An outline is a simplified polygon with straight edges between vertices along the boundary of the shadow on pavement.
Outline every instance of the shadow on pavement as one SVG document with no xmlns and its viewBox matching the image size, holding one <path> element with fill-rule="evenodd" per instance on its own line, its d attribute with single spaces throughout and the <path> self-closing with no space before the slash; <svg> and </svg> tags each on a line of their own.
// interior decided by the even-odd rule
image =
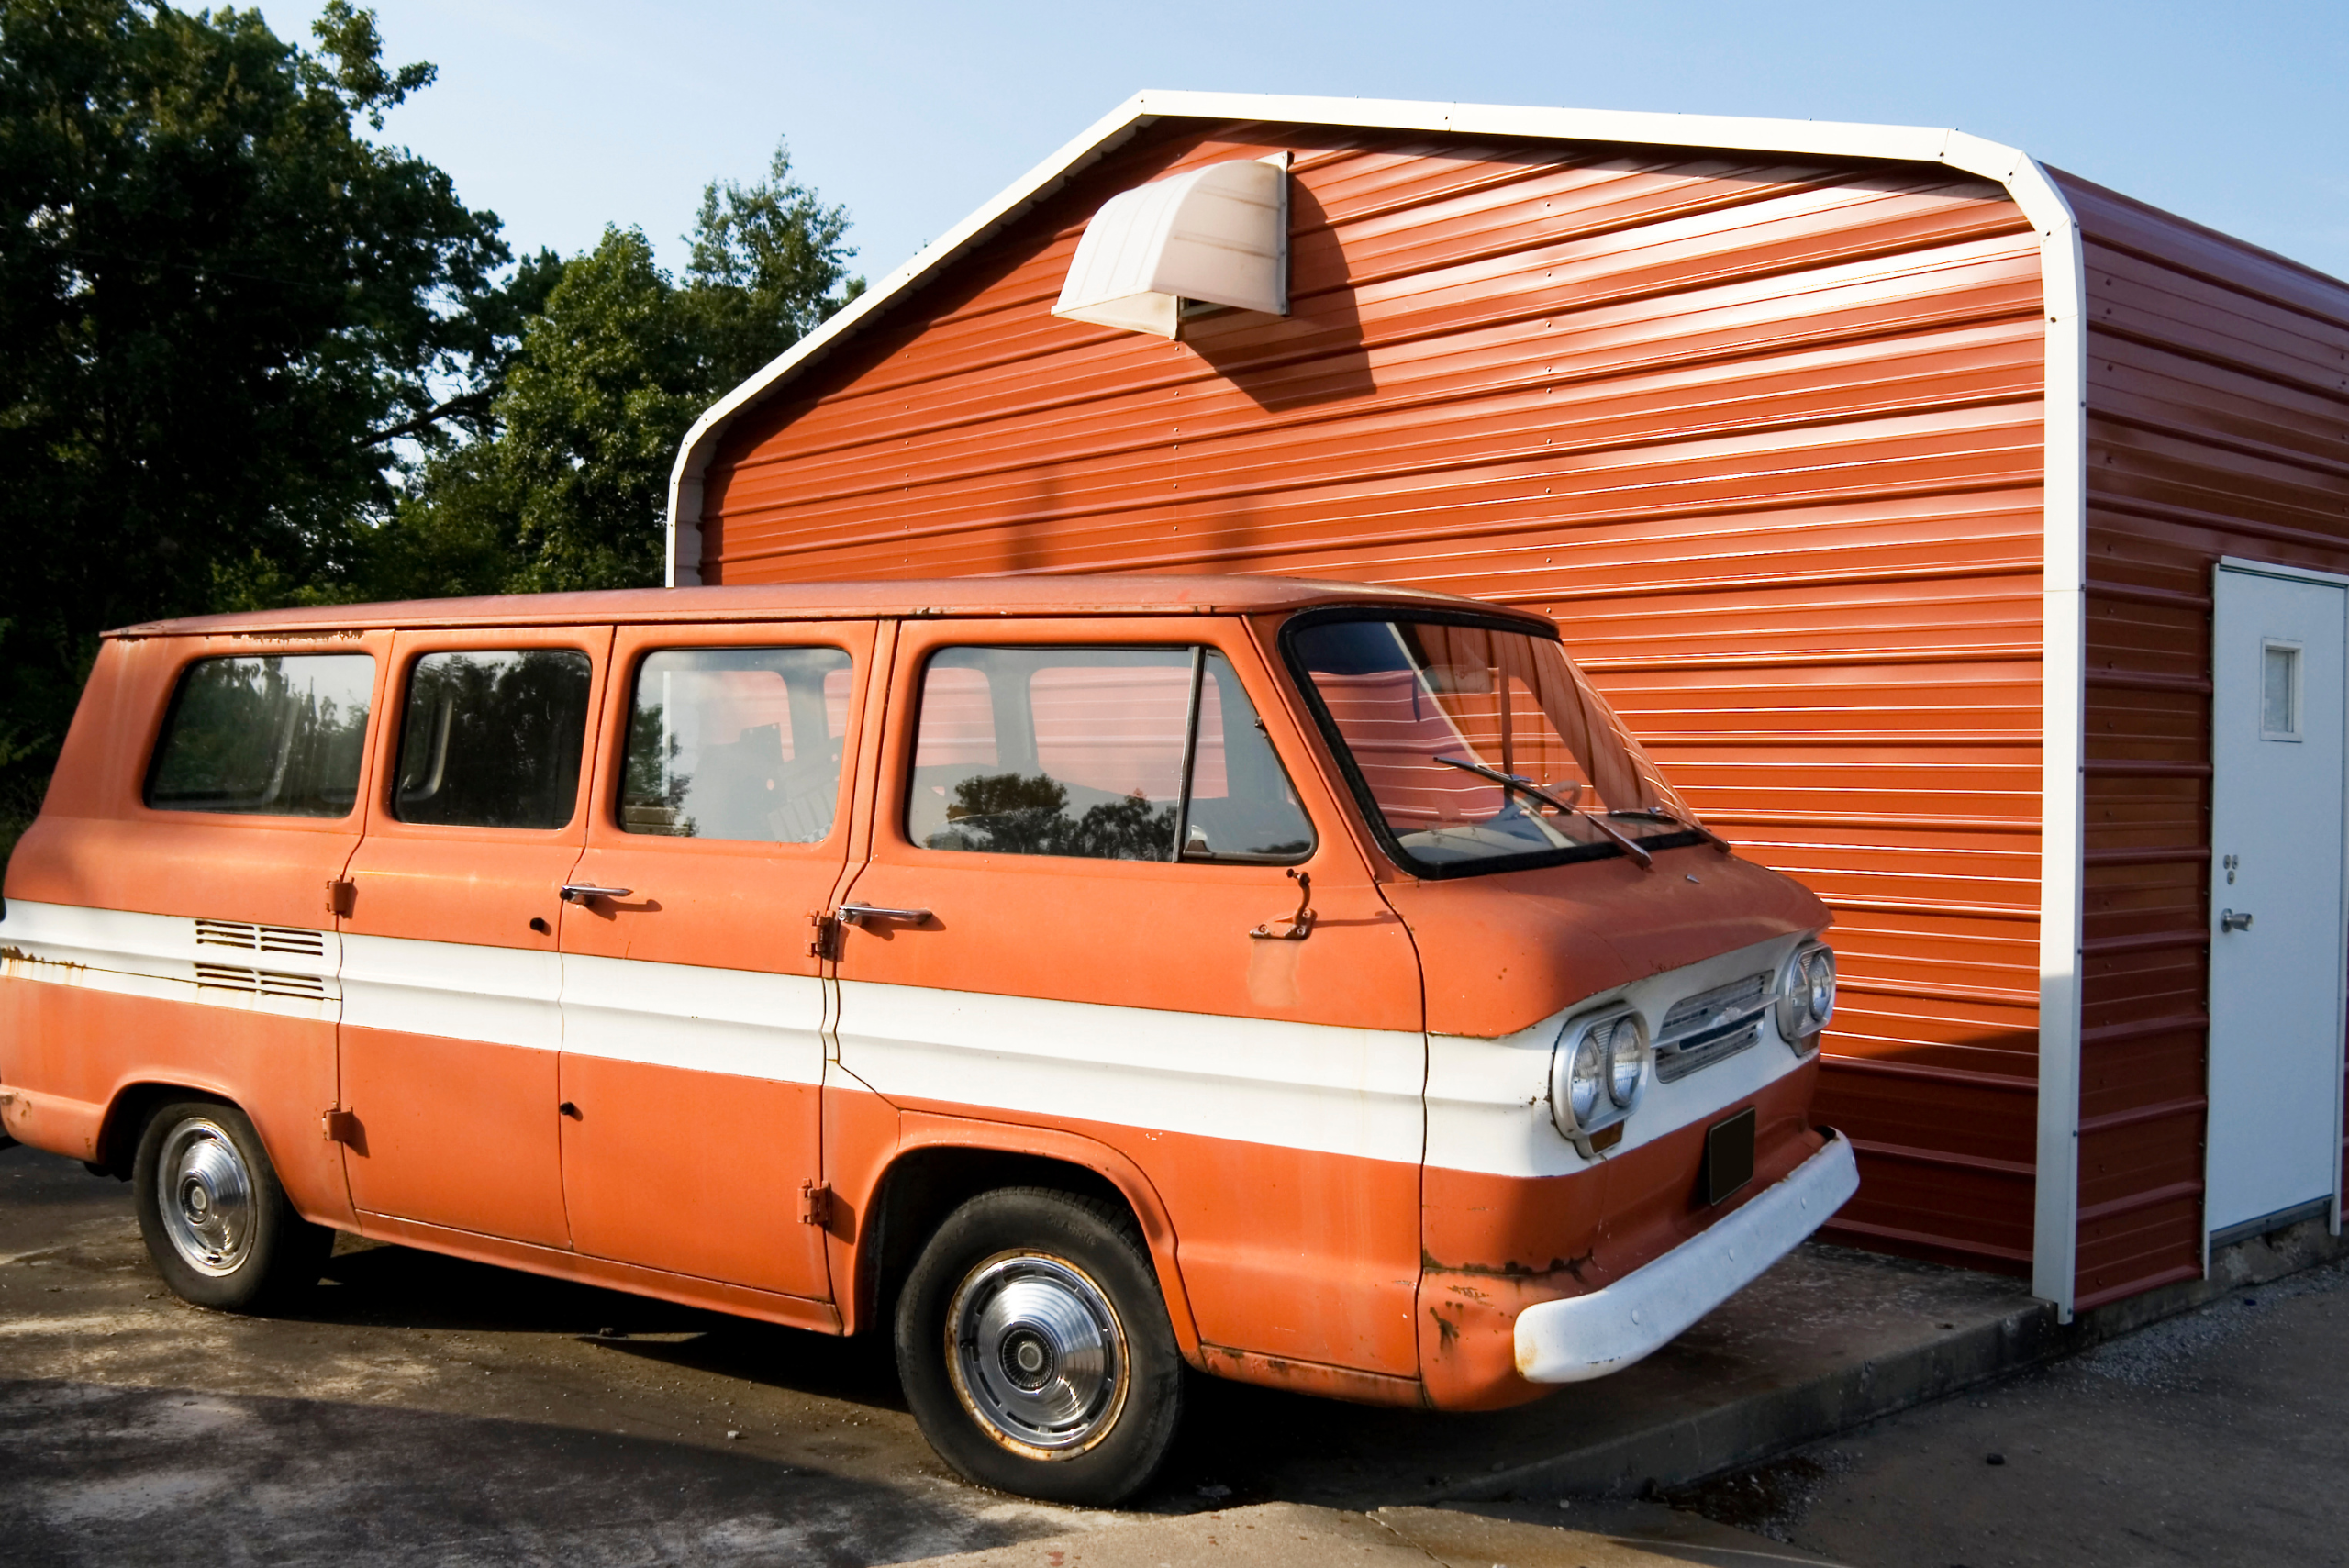
<svg viewBox="0 0 2349 1568">
<path fill-rule="evenodd" d="M 1024 1534 L 903 1490 L 697 1446 L 519 1422 L 309 1400 L 116 1387 L 54 1380 L 0 1380 L 0 1555 L 13 1565 L 284 1564 L 332 1561 L 446 1565 L 539 1562 L 593 1568 L 605 1564 L 777 1562 L 863 1565 L 1004 1544 Z"/>
</svg>

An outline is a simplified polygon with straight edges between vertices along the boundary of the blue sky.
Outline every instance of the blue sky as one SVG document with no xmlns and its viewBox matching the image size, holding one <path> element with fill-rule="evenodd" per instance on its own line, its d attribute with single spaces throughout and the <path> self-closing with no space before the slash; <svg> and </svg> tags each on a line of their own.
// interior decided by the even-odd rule
<svg viewBox="0 0 2349 1568">
<path fill-rule="evenodd" d="M 956 6 L 842 0 L 821 6 L 726 0 L 667 6 L 602 0 L 378 0 L 388 58 L 437 62 L 440 83 L 390 117 L 386 133 L 450 171 L 467 202 L 498 211 L 517 249 L 551 245 L 567 255 L 592 244 L 607 221 L 641 226 L 674 267 L 705 181 L 757 178 L 777 139 L 788 139 L 799 175 L 852 213 L 858 270 L 880 277 L 1135 90 L 1163 87 L 1471 101 L 1956 126 L 2342 276 L 2349 270 L 2349 0 L 2321 3 L 1898 5 L 1816 0 L 1447 6 L 1313 0 L 1072 6 L 1007 0 Z M 316 5 L 266 0 L 262 7 L 282 35 L 305 36 Z"/>
</svg>

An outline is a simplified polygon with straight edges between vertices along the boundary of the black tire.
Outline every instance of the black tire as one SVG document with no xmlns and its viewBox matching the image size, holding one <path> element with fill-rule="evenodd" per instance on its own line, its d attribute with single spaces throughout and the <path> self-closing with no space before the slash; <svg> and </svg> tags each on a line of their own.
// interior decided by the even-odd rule
<svg viewBox="0 0 2349 1568">
<path fill-rule="evenodd" d="M 316 1284 L 333 1246 L 333 1231 L 304 1220 L 290 1204 L 250 1119 L 237 1107 L 219 1101 L 194 1100 L 161 1106 L 150 1117 L 141 1133 L 131 1180 L 140 1229 L 157 1270 L 175 1296 L 198 1306 L 233 1312 L 263 1313 L 291 1305 Z"/>
<path fill-rule="evenodd" d="M 1168 1452 L 1181 1418 L 1186 1372 L 1149 1254 L 1124 1211 L 1099 1200 L 1044 1188 L 1005 1188 L 974 1196 L 949 1216 L 921 1251 L 899 1296 L 895 1329 L 900 1379 L 924 1436 L 949 1465 L 975 1483 L 1038 1499 L 1097 1506 L 1114 1505 L 1144 1486 Z"/>
</svg>

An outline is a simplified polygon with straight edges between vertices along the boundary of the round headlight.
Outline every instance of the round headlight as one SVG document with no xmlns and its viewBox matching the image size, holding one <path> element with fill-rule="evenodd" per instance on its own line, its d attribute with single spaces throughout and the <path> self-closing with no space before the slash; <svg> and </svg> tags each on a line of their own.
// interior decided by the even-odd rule
<svg viewBox="0 0 2349 1568">
<path fill-rule="evenodd" d="M 1835 963 L 1831 951 L 1820 944 L 1798 949 L 1787 961 L 1779 976 L 1776 1019 L 1781 1038 L 1791 1046 L 1805 1051 L 1825 1026 L 1834 1006 Z"/>
<path fill-rule="evenodd" d="M 1645 1063 L 1643 1032 L 1636 1018 L 1627 1014 L 1604 1028 L 1608 1035 L 1609 1095 L 1616 1106 L 1629 1111 L 1640 1090 Z"/>
<path fill-rule="evenodd" d="M 1805 962 L 1808 1010 L 1812 1032 L 1822 1031 L 1831 1019 L 1834 1008 L 1836 987 L 1836 961 L 1831 949 L 1821 947 L 1811 950 Z"/>
<path fill-rule="evenodd" d="M 1585 1129 L 1589 1128 L 1603 1093 L 1606 1076 L 1606 1064 L 1597 1030 L 1586 1030 L 1576 1043 L 1569 1074 L 1568 1093 L 1570 1112 L 1576 1125 Z"/>
</svg>

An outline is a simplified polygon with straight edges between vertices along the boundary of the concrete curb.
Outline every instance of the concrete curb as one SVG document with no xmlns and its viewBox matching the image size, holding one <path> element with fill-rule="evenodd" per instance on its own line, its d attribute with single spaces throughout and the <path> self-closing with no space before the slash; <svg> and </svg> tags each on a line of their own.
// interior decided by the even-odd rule
<svg viewBox="0 0 2349 1568">
<path fill-rule="evenodd" d="M 2032 1298 L 1992 1318 L 1954 1326 L 1909 1344 L 1808 1369 L 1809 1375 L 1776 1381 L 1572 1451 L 1496 1471 L 1437 1491 L 1433 1500 L 1465 1501 L 1523 1496 L 1644 1496 L 1761 1462 L 1894 1414 L 2079 1352 L 2239 1290 L 2349 1256 L 2349 1244 L 2329 1233 L 2322 1220 L 2310 1220 L 2214 1252 L 2207 1277 L 2167 1286 L 2058 1322 L 2052 1304 Z"/>
<path fill-rule="evenodd" d="M 1582 1450 L 1491 1474 L 1442 1493 L 1444 1500 L 1492 1499 L 1508 1495 L 1645 1496 L 1777 1456 L 1809 1442 L 2023 1370 L 2062 1352 L 2064 1337 L 2048 1305 L 2037 1304 L 1987 1324 L 1973 1326 L 1909 1350 L 1830 1369 L 1807 1382 L 1755 1393 Z"/>
</svg>

